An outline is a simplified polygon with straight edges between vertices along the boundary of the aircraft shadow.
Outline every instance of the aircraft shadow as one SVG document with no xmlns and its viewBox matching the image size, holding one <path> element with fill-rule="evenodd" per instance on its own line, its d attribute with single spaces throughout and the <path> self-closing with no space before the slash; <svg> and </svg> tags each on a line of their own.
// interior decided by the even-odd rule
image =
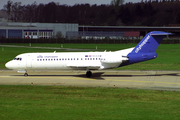
<svg viewBox="0 0 180 120">
<path fill-rule="evenodd" d="M 76 77 L 83 78 L 87 78 L 86 75 L 87 74 L 73 75 L 31 75 L 29 74 L 30 77 Z M 104 72 L 100 72 L 98 73 L 94 73 L 93 72 L 92 77 L 88 78 L 91 79 L 99 80 L 103 80 L 105 79 L 101 77 L 102 75 L 103 73 L 104 75 Z M 22 75 L 9 75 L 12 76 L 20 76 L 18 77 L 22 76 L 25 77 Z"/>
<path fill-rule="evenodd" d="M 158 74 L 150 75 L 152 74 L 142 75 L 102 75 L 105 77 L 141 77 L 154 76 L 180 76 L 180 74 L 178 73 L 174 73 L 170 74 Z"/>
<path fill-rule="evenodd" d="M 113 73 L 110 75 L 104 75 L 103 76 L 104 72 L 95 72 L 97 73 L 93 73 L 91 78 L 88 79 L 101 80 L 106 80 L 102 77 L 144 77 L 159 76 L 180 76 L 180 74 L 178 73 L 164 74 L 158 74 L 150 75 L 152 74 L 142 75 L 113 75 Z M 28 76 L 35 77 L 76 77 L 83 78 L 87 78 L 86 75 L 87 74 L 80 74 L 78 75 L 30 75 Z M 10 75 L 13 76 L 24 76 L 22 75 Z"/>
</svg>

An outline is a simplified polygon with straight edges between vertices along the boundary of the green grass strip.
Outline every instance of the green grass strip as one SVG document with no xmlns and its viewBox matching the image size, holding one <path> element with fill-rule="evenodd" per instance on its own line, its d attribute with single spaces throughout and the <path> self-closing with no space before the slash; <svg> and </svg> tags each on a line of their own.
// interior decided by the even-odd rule
<svg viewBox="0 0 180 120">
<path fill-rule="evenodd" d="M 18 120 L 31 119 L 56 120 L 58 119 L 65 120 L 69 119 L 76 120 L 90 120 L 94 119 L 101 120 L 117 119 L 128 120 L 135 120 L 133 119 L 142 120 L 148 120 L 157 119 L 161 120 L 178 119 L 180 118 L 180 92 L 160 91 L 145 90 L 127 89 L 101 88 L 95 88 L 73 87 L 49 86 L 0 86 L 0 118 L 5 120 L 10 119 Z"/>
</svg>

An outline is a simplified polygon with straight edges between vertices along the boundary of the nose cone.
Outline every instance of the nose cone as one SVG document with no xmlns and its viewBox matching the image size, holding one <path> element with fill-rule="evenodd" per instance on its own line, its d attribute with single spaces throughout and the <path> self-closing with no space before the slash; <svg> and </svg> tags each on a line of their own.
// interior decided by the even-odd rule
<svg viewBox="0 0 180 120">
<path fill-rule="evenodd" d="M 14 66 L 12 61 L 8 62 L 5 64 L 5 67 L 9 69 L 12 69 L 16 66 Z"/>
</svg>

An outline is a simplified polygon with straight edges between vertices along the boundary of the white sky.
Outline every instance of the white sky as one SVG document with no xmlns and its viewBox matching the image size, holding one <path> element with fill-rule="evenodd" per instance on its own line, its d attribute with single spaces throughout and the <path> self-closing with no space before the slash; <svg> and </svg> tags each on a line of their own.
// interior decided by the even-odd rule
<svg viewBox="0 0 180 120">
<path fill-rule="evenodd" d="M 54 3 L 59 2 L 60 4 L 64 4 L 71 5 L 84 3 L 95 4 L 99 5 L 102 4 L 110 4 L 111 0 L 10 0 L 14 2 L 12 3 L 17 2 L 21 2 L 23 6 L 24 5 L 31 4 L 35 1 L 37 2 L 37 4 L 43 3 L 46 4 L 50 2 L 56 2 Z M 9 0 L 0 0 L 0 8 L 1 10 L 6 3 L 7 5 L 7 1 Z M 133 3 L 137 2 L 141 2 L 141 0 L 125 0 L 125 2 L 133 2 Z"/>
</svg>

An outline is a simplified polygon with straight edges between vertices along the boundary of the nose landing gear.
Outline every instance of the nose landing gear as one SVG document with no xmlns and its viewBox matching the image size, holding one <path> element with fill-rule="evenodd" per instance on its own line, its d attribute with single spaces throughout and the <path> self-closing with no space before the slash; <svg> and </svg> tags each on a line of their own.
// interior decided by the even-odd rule
<svg viewBox="0 0 180 120">
<path fill-rule="evenodd" d="M 28 73 L 25 73 L 24 76 L 27 77 L 28 75 Z"/>
</svg>

